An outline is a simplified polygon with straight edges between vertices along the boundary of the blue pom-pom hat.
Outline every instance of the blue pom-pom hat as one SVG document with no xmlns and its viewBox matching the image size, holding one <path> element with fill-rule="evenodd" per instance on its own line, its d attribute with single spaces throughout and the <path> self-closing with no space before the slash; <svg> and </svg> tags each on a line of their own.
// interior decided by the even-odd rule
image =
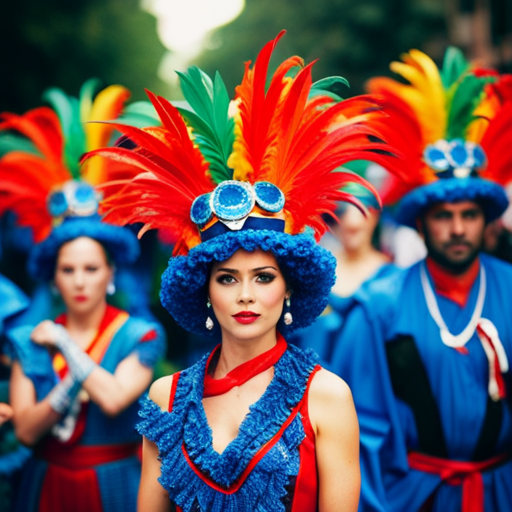
<svg viewBox="0 0 512 512">
<path fill-rule="evenodd" d="M 118 224 L 143 222 L 144 230 L 154 228 L 170 230 L 177 240 L 172 258 L 162 277 L 161 301 L 178 323 L 192 332 L 206 334 L 205 319 L 212 313 L 207 310 L 207 286 L 212 262 L 228 260 L 238 249 L 250 251 L 261 249 L 274 254 L 292 292 L 291 301 L 292 324 L 287 327 L 281 319 L 277 328 L 282 332 L 309 325 L 323 310 L 335 278 L 335 258 L 316 243 L 327 227 L 321 215 L 334 212 L 338 201 L 349 201 L 364 210 L 366 206 L 342 188 L 348 183 L 359 182 L 377 195 L 372 186 L 354 173 L 338 171 L 344 163 L 357 159 L 371 160 L 388 168 L 396 158 L 388 145 L 379 138 L 375 122 L 383 116 L 375 98 L 367 96 L 343 100 L 331 91 L 346 81 L 334 76 L 312 84 L 311 65 L 305 66 L 299 57 L 291 57 L 283 62 L 268 82 L 267 75 L 269 60 L 282 33 L 262 49 L 253 67 L 247 62 L 243 81 L 236 89 L 236 98 L 231 102 L 219 74 L 212 80 L 196 66 L 179 75 L 187 106 L 175 107 L 165 99 L 147 92 L 164 126 L 141 129 L 115 124 L 130 142 L 130 147 L 107 148 L 91 152 L 86 157 L 99 156 L 114 160 L 140 172 L 135 178 L 116 184 L 116 192 L 101 204 L 108 221 Z"/>
<path fill-rule="evenodd" d="M 382 97 L 384 107 L 389 116 L 381 128 L 387 141 L 399 150 L 401 157 L 391 176 L 380 190 L 384 205 L 392 206 L 397 203 L 395 214 L 399 223 L 416 228 L 417 219 L 434 203 L 445 202 L 476 201 L 482 206 L 488 223 L 501 216 L 509 204 L 504 188 L 511 177 L 512 163 L 510 126 L 512 122 L 512 76 L 500 76 L 496 72 L 476 68 L 467 63 L 460 51 L 450 47 L 446 53 L 442 70 L 429 57 L 416 49 L 402 56 L 403 62 L 393 62 L 390 68 L 410 83 L 406 84 L 388 78 L 378 77 L 369 81 L 368 90 Z"/>
<path fill-rule="evenodd" d="M 68 96 L 59 89 L 50 89 L 43 94 L 51 107 L 40 107 L 29 111 L 22 115 L 0 113 L 0 137 L 9 137 L 10 149 L 0 160 L 0 189 L 2 196 L 0 203 L 0 214 L 7 210 L 15 211 L 19 225 L 31 227 L 35 243 L 29 258 L 29 271 L 35 279 L 49 280 L 53 278 L 59 248 L 65 243 L 83 236 L 91 238 L 101 243 L 114 263 L 132 263 L 139 256 L 139 246 L 137 238 L 129 229 L 105 224 L 97 212 L 101 195 L 94 187 L 110 177 L 111 168 L 97 160 L 80 167 L 80 156 L 89 149 L 105 145 L 113 135 L 114 127 L 108 124 L 86 124 L 92 119 L 98 121 L 115 119 L 120 115 L 130 92 L 122 86 L 112 85 L 96 94 L 99 82 L 93 79 L 83 85 L 79 100 Z"/>
</svg>

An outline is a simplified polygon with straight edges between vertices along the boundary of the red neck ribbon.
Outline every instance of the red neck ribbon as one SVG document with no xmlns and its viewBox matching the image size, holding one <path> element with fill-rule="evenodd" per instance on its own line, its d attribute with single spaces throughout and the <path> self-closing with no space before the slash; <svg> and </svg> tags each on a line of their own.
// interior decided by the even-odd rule
<svg viewBox="0 0 512 512">
<path fill-rule="evenodd" d="M 436 292 L 450 299 L 460 306 L 465 307 L 472 287 L 478 277 L 480 269 L 480 262 L 479 257 L 475 259 L 467 271 L 460 275 L 456 275 L 449 272 L 434 261 L 429 257 L 427 257 L 426 264 L 433 281 Z"/>
<path fill-rule="evenodd" d="M 236 386 L 240 386 L 255 376 L 275 365 L 279 360 L 287 348 L 287 344 L 283 337 L 278 333 L 276 345 L 269 350 L 231 370 L 225 377 L 218 379 L 212 378 L 208 373 L 210 364 L 214 356 L 218 357 L 221 345 L 216 347 L 209 357 L 206 365 L 203 398 L 224 394 Z"/>
</svg>

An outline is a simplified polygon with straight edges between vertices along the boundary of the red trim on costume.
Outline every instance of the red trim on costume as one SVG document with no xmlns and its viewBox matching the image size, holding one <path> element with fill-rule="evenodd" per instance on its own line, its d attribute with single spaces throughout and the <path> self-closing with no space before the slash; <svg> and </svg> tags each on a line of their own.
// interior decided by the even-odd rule
<svg viewBox="0 0 512 512">
<path fill-rule="evenodd" d="M 170 393 L 168 408 L 168 413 L 172 412 L 173 405 L 179 379 L 181 372 L 177 372 L 179 373 L 174 374 Z"/>
<path fill-rule="evenodd" d="M 308 398 L 310 385 L 313 377 L 321 367 L 317 365 L 310 376 L 300 412 L 306 436 L 299 447 L 300 467 L 295 486 L 291 512 L 300 512 L 305 510 L 310 511 L 317 510 L 318 500 L 318 476 L 316 460 L 315 443 L 315 433 L 309 418 Z"/>
<path fill-rule="evenodd" d="M 483 471 L 495 468 L 510 458 L 510 454 L 507 453 L 499 455 L 487 460 L 475 462 L 471 461 L 459 461 L 439 458 L 416 452 L 410 452 L 408 455 L 409 464 L 411 468 L 428 473 L 437 474 L 442 480 L 442 481 L 451 485 L 462 485 L 462 512 L 484 512 L 484 488 L 482 474 Z"/>
<path fill-rule="evenodd" d="M 287 344 L 282 335 L 278 333 L 276 345 L 269 350 L 231 370 L 226 376 L 220 379 L 213 379 L 208 373 L 208 371 L 212 358 L 217 355 L 221 345 L 218 345 L 210 355 L 206 365 L 203 398 L 224 394 L 236 386 L 240 386 L 255 376 L 276 364 L 287 348 Z"/>
<path fill-rule="evenodd" d="M 140 342 L 152 341 L 158 337 L 157 331 L 153 329 L 149 331 L 140 339 Z"/>
<path fill-rule="evenodd" d="M 494 381 L 496 383 L 498 390 L 499 399 L 504 399 L 507 395 L 506 386 L 503 377 L 498 356 L 495 345 L 492 339 L 483 328 L 478 324 L 476 329 L 479 336 L 485 338 L 485 339 L 491 348 L 494 355 L 491 362 L 489 370 L 489 379 Z"/>
<path fill-rule="evenodd" d="M 221 493 L 229 495 L 237 492 L 253 469 L 260 461 L 279 440 L 286 429 L 289 426 L 301 409 L 306 398 L 312 378 L 316 372 L 321 368 L 318 365 L 312 372 L 308 380 L 307 388 L 303 397 L 299 403 L 294 408 L 287 419 L 276 434 L 266 443 L 260 448 L 251 461 L 242 473 L 238 480 L 229 488 L 225 488 L 220 486 L 206 475 L 199 470 L 190 458 L 184 444 L 182 446 L 182 451 L 189 465 L 199 478 L 212 488 Z"/>
<path fill-rule="evenodd" d="M 459 275 L 455 275 L 449 272 L 434 261 L 428 256 L 426 262 L 427 268 L 431 276 L 434 283 L 435 291 L 439 294 L 453 301 L 461 307 L 465 307 L 472 287 L 478 277 L 480 269 L 480 262 L 479 257 L 475 259 L 468 270 L 463 274 Z"/>
</svg>

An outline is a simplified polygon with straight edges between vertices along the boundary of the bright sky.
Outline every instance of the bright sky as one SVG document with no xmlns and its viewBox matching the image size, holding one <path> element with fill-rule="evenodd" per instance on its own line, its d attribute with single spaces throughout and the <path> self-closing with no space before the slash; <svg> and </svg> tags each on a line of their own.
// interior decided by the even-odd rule
<svg viewBox="0 0 512 512">
<path fill-rule="evenodd" d="M 210 31 L 235 19 L 242 11 L 245 5 L 245 0 L 141 0 L 141 7 L 157 18 L 157 29 L 159 37 L 162 43 L 170 52 L 164 59 L 161 66 L 160 73 L 161 78 L 168 82 L 175 81 L 174 69 L 183 69 L 188 66 L 188 62 L 200 53 Z"/>
</svg>

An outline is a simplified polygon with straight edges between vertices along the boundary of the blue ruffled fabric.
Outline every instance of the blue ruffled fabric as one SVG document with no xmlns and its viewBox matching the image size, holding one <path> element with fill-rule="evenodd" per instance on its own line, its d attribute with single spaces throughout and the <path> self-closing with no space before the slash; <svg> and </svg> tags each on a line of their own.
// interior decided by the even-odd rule
<svg viewBox="0 0 512 512">
<path fill-rule="evenodd" d="M 35 245 L 29 257 L 28 268 L 30 274 L 36 279 L 49 280 L 53 278 L 58 251 L 63 244 L 82 236 L 91 238 L 102 244 L 116 264 L 125 264 L 134 262 L 139 255 L 140 249 L 137 237 L 129 229 L 104 223 L 99 215 L 93 215 L 88 217 L 69 217 L 61 224 L 53 229 L 49 236 L 42 242 Z"/>
<path fill-rule="evenodd" d="M 281 499 L 287 495 L 286 487 L 290 482 L 290 477 L 297 476 L 300 466 L 298 447 L 304 438 L 305 434 L 300 415 L 296 416 L 279 440 L 252 470 L 236 493 L 224 494 L 212 488 L 193 471 L 182 452 L 182 443 L 186 446 L 189 457 L 201 471 L 220 486 L 226 488 L 236 482 L 260 448 L 276 434 L 304 395 L 309 377 L 317 362 L 316 356 L 311 352 L 305 352 L 293 346 L 289 347 L 275 366 L 274 378 L 261 398 L 250 407 L 250 412 L 240 426 L 238 437 L 228 445 L 222 454 L 215 452 L 212 446 L 212 432 L 207 422 L 202 404 L 203 384 L 207 356 L 192 367 L 181 373 L 171 414 L 162 410 L 148 398 L 142 401 L 140 414 L 142 421 L 137 425 L 138 432 L 157 444 L 162 464 L 162 473 L 159 481 L 168 492 L 171 500 L 182 508 L 183 512 L 192 512 L 198 504 L 200 511 L 217 512 L 284 512 L 285 508 Z"/>
<path fill-rule="evenodd" d="M 487 221 L 490 222 L 500 217 L 507 207 L 509 202 L 504 189 L 498 184 L 485 179 L 470 177 L 466 178 L 450 178 L 440 179 L 427 185 L 422 186 L 415 189 L 404 196 L 398 206 L 396 213 L 396 222 L 416 229 L 416 219 L 430 206 L 436 203 L 447 202 L 474 201 L 482 205 Z"/>
<path fill-rule="evenodd" d="M 254 251 L 260 249 L 274 254 L 288 285 L 292 291 L 290 311 L 293 317 L 293 323 L 287 326 L 281 317 L 277 329 L 284 335 L 298 328 L 307 327 L 320 315 L 327 305 L 329 293 L 335 281 L 336 260 L 330 252 L 319 246 L 310 234 L 293 235 L 267 230 L 245 230 L 226 233 L 194 247 L 187 256 L 179 256 L 171 259 L 167 268 L 163 274 L 160 296 L 163 305 L 183 328 L 196 334 L 219 336 L 218 322 L 214 321 L 215 327 L 211 332 L 205 326 L 205 319 L 212 316 L 212 311 L 207 308 L 207 293 L 206 289 L 212 261 L 226 261 L 238 250 Z"/>
</svg>

